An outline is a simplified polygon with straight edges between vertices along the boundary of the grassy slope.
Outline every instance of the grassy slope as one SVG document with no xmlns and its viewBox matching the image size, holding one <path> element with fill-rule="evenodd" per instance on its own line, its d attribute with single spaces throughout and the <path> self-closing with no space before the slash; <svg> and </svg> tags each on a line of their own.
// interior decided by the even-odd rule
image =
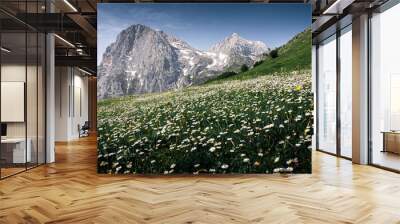
<svg viewBox="0 0 400 224">
<path fill-rule="evenodd" d="M 239 79 L 239 80 L 252 78 L 263 75 L 274 74 L 272 73 L 288 72 L 298 70 L 311 69 L 311 30 L 307 28 L 307 30 L 297 35 L 284 45 L 278 48 L 278 58 L 266 58 L 263 63 L 258 66 L 253 68 L 246 72 L 233 76 L 226 78 L 216 78 L 208 81 L 206 84 L 219 82 L 228 80 Z"/>
<path fill-rule="evenodd" d="M 128 96 L 98 101 L 98 172 L 103 173 L 146 173 L 160 174 L 165 172 L 176 173 L 259 173 L 285 172 L 304 173 L 311 173 L 311 154 L 308 148 L 311 144 L 312 102 L 311 81 L 309 73 L 302 75 L 269 75 L 243 81 L 235 80 L 213 85 L 194 86 L 175 91 Z M 290 167 L 294 170 L 279 171 L 280 169 Z M 229 168 L 222 168 L 222 164 L 228 164 Z"/>
</svg>

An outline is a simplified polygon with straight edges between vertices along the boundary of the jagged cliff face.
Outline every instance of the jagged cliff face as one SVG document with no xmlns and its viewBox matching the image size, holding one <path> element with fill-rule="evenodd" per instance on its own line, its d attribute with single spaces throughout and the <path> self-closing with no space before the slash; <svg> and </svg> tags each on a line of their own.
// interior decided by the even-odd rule
<svg viewBox="0 0 400 224">
<path fill-rule="evenodd" d="M 163 32 L 154 30 L 146 26 L 138 24 L 131 26 L 120 33 L 115 42 L 108 46 L 103 56 L 101 64 L 98 67 L 98 98 L 107 98 L 139 93 L 160 92 L 171 89 L 179 88 L 195 84 L 199 84 L 219 74 L 227 68 L 234 69 L 243 64 L 252 65 L 264 53 L 269 50 L 264 43 L 257 41 L 249 41 L 242 38 L 238 35 L 234 34 L 212 47 L 209 52 L 201 51 L 194 48 L 185 42 Z"/>
<path fill-rule="evenodd" d="M 250 66 L 256 61 L 261 59 L 263 53 L 269 52 L 269 50 L 264 42 L 258 41 L 253 41 L 247 40 L 241 37 L 237 33 L 233 33 L 232 35 L 226 38 L 221 42 L 216 44 L 208 51 L 226 55 L 227 58 L 226 65 L 231 68 L 235 68 L 239 67 L 244 64 Z"/>
</svg>

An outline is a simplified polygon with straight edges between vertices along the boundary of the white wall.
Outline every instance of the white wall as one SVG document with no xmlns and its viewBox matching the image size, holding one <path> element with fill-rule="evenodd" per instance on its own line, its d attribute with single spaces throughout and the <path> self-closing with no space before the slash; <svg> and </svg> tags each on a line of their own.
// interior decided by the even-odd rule
<svg viewBox="0 0 400 224">
<path fill-rule="evenodd" d="M 14 81 L 26 83 L 25 76 L 26 78 L 26 70 L 29 74 L 36 73 L 36 67 L 31 66 L 27 66 L 19 64 L 3 64 L 1 67 L 1 81 L 4 82 L 14 82 Z M 25 137 L 25 130 L 26 122 L 7 122 L 7 133 L 8 137 Z M 28 97 L 27 102 L 29 105 L 36 97 L 36 88 L 32 92 L 28 91 L 26 96 Z M 36 123 L 36 114 L 27 113 L 28 122 L 34 121 L 35 125 Z M 36 130 L 36 125 L 34 128 L 33 124 L 28 124 L 28 129 L 32 127 Z M 9 108 L 1 108 L 1 110 L 6 110 Z M 30 105 L 36 108 L 36 104 L 34 105 Z M 36 85 L 36 81 L 32 84 Z M 32 82 L 30 79 L 30 85 Z M 31 88 L 27 90 L 32 90 Z M 28 135 L 29 138 L 29 132 Z"/>
<path fill-rule="evenodd" d="M 4 63 L 1 67 L 2 82 L 24 82 L 26 85 L 26 108 L 25 106 L 25 102 L 22 102 L 23 105 L 17 109 L 10 107 L 1 107 L 2 113 L 18 113 L 18 111 L 11 111 L 14 110 L 19 110 L 23 117 L 26 111 L 27 117 L 22 119 L 20 122 L 5 122 L 7 125 L 7 137 L 12 138 L 24 138 L 25 134 L 29 140 L 30 144 L 32 158 L 32 162 L 44 163 L 45 155 L 45 138 L 44 140 L 45 132 L 44 102 L 45 98 L 44 81 L 44 76 L 41 66 L 36 66 L 14 63 Z M 2 93 L 2 98 L 7 98 L 7 92 L 3 92 L 6 89 L 2 89 Z M 19 94 L 24 94 L 24 89 L 19 90 Z"/>
<path fill-rule="evenodd" d="M 24 65 L 14 64 L 3 64 L 1 67 L 1 81 L 12 81 L 25 82 L 26 68 L 25 63 Z M 7 125 L 7 136 L 10 137 L 25 137 L 25 122 L 8 122 Z M 1 110 L 7 110 L 7 108 L 1 108 Z M 29 66 L 27 70 L 31 69 Z"/>
<path fill-rule="evenodd" d="M 82 76 L 82 72 L 77 75 L 76 74 L 77 70 L 75 70 L 74 81 L 73 86 L 74 84 L 73 100 L 74 98 L 74 108 L 72 108 L 73 115 L 73 119 L 71 121 L 72 130 L 71 131 L 72 136 L 77 137 L 79 137 L 78 126 L 78 125 L 82 126 L 85 122 L 86 121 L 88 121 L 88 79 L 86 76 Z"/>
<path fill-rule="evenodd" d="M 70 67 L 56 67 L 56 75 L 55 108 L 55 124 L 56 128 L 55 137 L 55 141 L 67 141 L 79 138 L 78 125 L 83 125 L 85 121 L 88 121 L 88 78 L 81 72 L 78 69 Z"/>
<path fill-rule="evenodd" d="M 69 126 L 68 122 L 69 114 L 69 94 L 68 96 L 69 91 L 70 79 L 69 72 L 69 68 L 65 67 L 56 67 L 55 70 L 55 141 L 64 141 L 68 140 Z"/>
</svg>

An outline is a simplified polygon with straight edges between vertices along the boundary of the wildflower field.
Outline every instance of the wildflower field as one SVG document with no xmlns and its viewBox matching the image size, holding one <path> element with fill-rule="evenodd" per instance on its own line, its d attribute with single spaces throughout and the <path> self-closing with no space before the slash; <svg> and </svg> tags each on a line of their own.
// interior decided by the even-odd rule
<svg viewBox="0 0 400 224">
<path fill-rule="evenodd" d="M 311 173 L 311 148 L 313 96 L 311 89 L 311 74 L 271 75 L 243 81 L 229 81 L 217 84 L 191 87 L 180 90 L 154 94 L 138 95 L 98 101 L 98 173 L 172 174 L 177 173 L 271 173 L 276 172 Z"/>
</svg>

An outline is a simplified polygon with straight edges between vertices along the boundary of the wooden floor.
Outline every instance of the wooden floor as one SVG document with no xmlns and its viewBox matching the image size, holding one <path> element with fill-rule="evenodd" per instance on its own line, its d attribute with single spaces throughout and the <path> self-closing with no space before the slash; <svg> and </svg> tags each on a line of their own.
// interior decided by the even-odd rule
<svg viewBox="0 0 400 224">
<path fill-rule="evenodd" d="M 0 223 L 164 223 L 370 223 L 377 224 L 400 223 L 400 175 L 368 166 L 353 165 L 348 161 L 317 152 L 313 153 L 313 174 L 288 176 L 272 175 L 213 176 L 169 177 L 107 176 L 96 174 L 96 146 L 95 137 L 67 144 L 58 144 L 55 164 L 40 167 L 4 180 L 0 181 Z"/>
<path fill-rule="evenodd" d="M 0 168 L 1 170 L 1 177 L 5 177 L 10 176 L 17 173 L 25 171 L 26 169 L 25 167 L 21 168 L 8 167 L 6 168 Z"/>
<path fill-rule="evenodd" d="M 373 160 L 374 164 L 375 164 L 393 169 L 398 170 L 400 170 L 400 154 L 397 154 L 389 152 L 383 152 L 376 150 L 375 149 L 373 156 Z"/>
</svg>

